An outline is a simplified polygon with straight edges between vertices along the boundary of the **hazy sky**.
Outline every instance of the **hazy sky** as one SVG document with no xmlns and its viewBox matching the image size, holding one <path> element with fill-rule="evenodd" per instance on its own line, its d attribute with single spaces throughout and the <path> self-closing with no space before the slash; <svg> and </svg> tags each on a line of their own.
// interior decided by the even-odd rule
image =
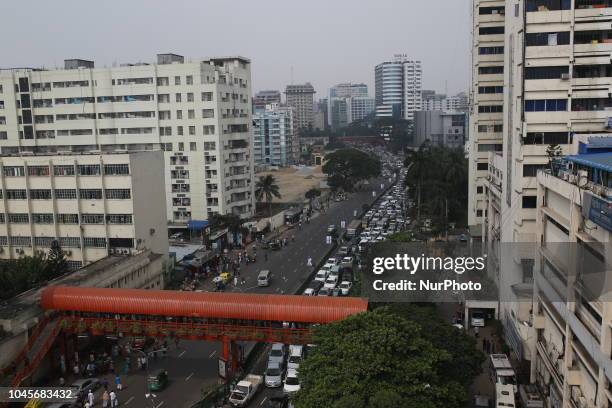
<svg viewBox="0 0 612 408">
<path fill-rule="evenodd" d="M 174 52 L 189 58 L 234 55 L 242 55 L 252 60 L 253 90 L 282 89 L 291 81 L 292 66 L 294 83 L 310 81 L 317 91 L 317 97 L 324 97 L 329 87 L 339 82 L 366 82 L 373 96 L 374 66 L 398 52 L 423 61 L 423 88 L 443 92 L 447 79 L 449 94 L 467 89 L 469 83 L 470 59 L 469 53 L 470 23 L 468 0 L 217 0 L 0 0 L 0 35 L 2 46 L 0 67 L 31 66 L 62 67 L 64 58 L 92 59 L 99 66 L 128 62 L 153 62 L 158 52 Z"/>
</svg>

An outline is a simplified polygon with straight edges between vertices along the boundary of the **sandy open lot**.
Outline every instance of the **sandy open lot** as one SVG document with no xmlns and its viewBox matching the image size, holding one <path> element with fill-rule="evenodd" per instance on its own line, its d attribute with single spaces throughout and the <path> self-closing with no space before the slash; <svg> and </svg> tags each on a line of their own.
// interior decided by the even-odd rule
<svg viewBox="0 0 612 408">
<path fill-rule="evenodd" d="M 302 167 L 296 168 L 292 167 L 282 168 L 276 171 L 261 172 L 256 174 L 256 180 L 261 176 L 269 174 L 273 175 L 277 182 L 282 197 L 279 199 L 275 198 L 272 203 L 302 202 L 305 198 L 304 196 L 305 192 L 314 187 L 319 188 L 321 181 L 325 180 L 325 176 L 321 171 L 321 165 L 314 167 Z"/>
</svg>

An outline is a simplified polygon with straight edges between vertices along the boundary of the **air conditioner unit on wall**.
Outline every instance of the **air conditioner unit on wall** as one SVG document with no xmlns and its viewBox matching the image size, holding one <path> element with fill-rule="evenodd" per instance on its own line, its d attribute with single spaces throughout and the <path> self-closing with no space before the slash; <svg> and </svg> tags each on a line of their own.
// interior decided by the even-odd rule
<svg viewBox="0 0 612 408">
<path fill-rule="evenodd" d="M 562 73 L 561 76 L 561 80 L 569 80 L 570 78 L 570 74 L 568 73 Z"/>
</svg>

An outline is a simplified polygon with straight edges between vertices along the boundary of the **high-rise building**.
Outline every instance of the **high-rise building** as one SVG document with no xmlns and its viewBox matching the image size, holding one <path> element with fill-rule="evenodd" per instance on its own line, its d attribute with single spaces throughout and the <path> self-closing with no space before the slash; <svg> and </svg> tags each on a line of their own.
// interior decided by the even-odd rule
<svg viewBox="0 0 612 408">
<path fill-rule="evenodd" d="M 313 126 L 313 120 L 314 98 L 315 91 L 313 86 L 309 83 L 296 85 L 287 85 L 285 93 L 286 95 L 286 104 L 294 109 L 294 122 L 297 130 Z"/>
<path fill-rule="evenodd" d="M 253 104 L 253 111 L 260 110 L 258 109 L 265 110 L 266 106 L 272 104 L 281 104 L 281 92 L 277 90 L 263 90 L 256 93 L 253 97 L 252 106 Z"/>
<path fill-rule="evenodd" d="M 341 83 L 330 88 L 329 97 L 329 106 L 328 110 L 329 114 L 329 126 L 335 130 L 346 126 L 355 121 L 362 120 L 375 110 L 375 105 L 374 98 L 368 97 L 368 88 L 366 84 L 361 84 Z"/>
<path fill-rule="evenodd" d="M 468 96 L 463 92 L 453 96 L 449 96 L 442 94 L 438 94 L 431 90 L 422 90 L 422 111 L 433 111 L 437 110 L 448 111 L 459 111 L 467 113 L 469 105 Z"/>
<path fill-rule="evenodd" d="M 376 117 L 393 117 L 412 121 L 414 118 L 414 112 L 422 110 L 421 98 L 422 78 L 421 61 L 409 60 L 405 54 L 394 55 L 393 61 L 386 61 L 380 64 L 375 67 L 375 93 Z"/>
<path fill-rule="evenodd" d="M 362 83 L 358 84 L 348 83 L 342 83 L 332 87 L 329 94 L 330 98 L 338 98 L 361 97 L 368 97 L 368 89 L 367 85 Z"/>
<path fill-rule="evenodd" d="M 0 156 L 2 195 L 5 199 L 0 201 L 0 259 L 13 259 L 24 255 L 31 256 L 40 251 L 47 252 L 56 239 L 65 252 L 71 269 L 76 269 L 111 255 L 129 255 L 147 249 L 159 255 L 167 256 L 168 242 L 165 195 L 163 190 L 156 188 L 165 178 L 163 152 L 158 150 L 123 153 L 93 154 L 18 155 Z"/>
<path fill-rule="evenodd" d="M 468 222 L 473 236 L 480 236 L 483 221 L 486 216 L 486 197 L 484 193 L 484 186 L 487 175 L 488 163 L 488 151 L 497 151 L 502 144 L 503 120 L 504 61 L 504 41 L 505 5 L 504 0 L 472 0 L 472 77 L 470 94 L 471 98 L 469 120 L 469 141 L 467 150 L 469 155 L 468 216 Z"/>
<path fill-rule="evenodd" d="M 255 163 L 262 165 L 285 166 L 296 163 L 299 155 L 299 143 L 297 137 L 294 132 L 293 115 L 293 108 L 274 104 L 268 104 L 265 109 L 256 111 L 253 115 L 253 152 Z"/>
<path fill-rule="evenodd" d="M 254 213 L 253 161 L 250 142 L 251 111 L 250 96 L 250 61 L 240 56 L 185 63 L 183 57 L 172 54 L 158 55 L 158 64 L 130 64 L 109 68 L 94 68 L 92 61 L 68 60 L 63 70 L 20 69 L 0 71 L 0 147 L 2 154 L 74 152 L 82 153 L 163 149 L 166 167 L 165 180 L 168 220 L 172 226 L 186 227 L 188 220 L 205 220 L 213 213 L 233 213 L 246 218 Z"/>
<path fill-rule="evenodd" d="M 447 112 L 439 111 L 420 111 L 415 113 L 415 138 L 412 143 L 412 147 L 419 147 L 426 141 L 435 146 L 443 146 L 451 148 L 463 148 L 465 141 L 466 114 L 459 112 Z"/>
</svg>

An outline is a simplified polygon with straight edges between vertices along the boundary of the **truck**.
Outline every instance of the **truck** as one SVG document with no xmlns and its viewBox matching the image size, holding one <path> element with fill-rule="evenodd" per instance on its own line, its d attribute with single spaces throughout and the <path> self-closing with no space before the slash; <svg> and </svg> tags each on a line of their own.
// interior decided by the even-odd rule
<svg viewBox="0 0 612 408">
<path fill-rule="evenodd" d="M 518 386 L 515 372 L 506 354 L 491 354 L 489 357 L 489 374 L 491 379 L 495 384 L 508 385 L 512 387 L 514 394 L 518 393 Z"/>
<path fill-rule="evenodd" d="M 346 230 L 346 236 L 350 238 L 356 236 L 361 228 L 362 225 L 360 220 L 355 219 L 350 222 Z"/>
<path fill-rule="evenodd" d="M 263 382 L 263 376 L 251 374 L 249 374 L 242 380 L 238 382 L 236 386 L 232 391 L 230 395 L 229 400 L 230 404 L 235 407 L 246 407 L 258 391 L 260 387 Z"/>
<path fill-rule="evenodd" d="M 496 383 L 496 395 L 495 408 L 512 408 L 516 407 L 514 388 L 511 384 L 505 384 Z"/>
</svg>

